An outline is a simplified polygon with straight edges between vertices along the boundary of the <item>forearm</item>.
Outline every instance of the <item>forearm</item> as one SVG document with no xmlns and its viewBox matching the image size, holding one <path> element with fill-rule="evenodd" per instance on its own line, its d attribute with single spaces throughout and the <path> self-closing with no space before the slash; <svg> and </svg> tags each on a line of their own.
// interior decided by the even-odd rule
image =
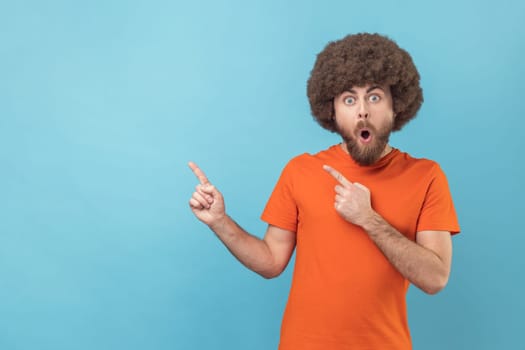
<svg viewBox="0 0 525 350">
<path fill-rule="evenodd" d="M 276 265 L 271 251 L 265 241 L 248 233 L 233 220 L 229 216 L 225 215 L 222 219 L 208 226 L 214 232 L 236 259 L 249 269 L 257 273 L 266 278 L 271 278 L 276 276 L 280 273 Z"/>
<path fill-rule="evenodd" d="M 375 213 L 372 217 L 363 227 L 370 237 L 395 268 L 406 278 L 412 283 L 428 294 L 434 294 L 440 291 L 447 284 L 449 273 L 449 265 L 444 261 L 434 252 L 407 238 L 388 223 L 379 214 Z"/>
</svg>

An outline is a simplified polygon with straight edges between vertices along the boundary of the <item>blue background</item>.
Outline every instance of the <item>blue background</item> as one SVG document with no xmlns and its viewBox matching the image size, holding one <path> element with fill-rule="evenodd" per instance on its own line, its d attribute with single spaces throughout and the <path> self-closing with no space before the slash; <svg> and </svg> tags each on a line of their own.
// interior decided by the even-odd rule
<svg viewBox="0 0 525 350">
<path fill-rule="evenodd" d="M 522 226 L 524 169 L 522 151 L 525 29 L 520 20 L 525 13 L 525 3 L 517 0 L 492 2 L 446 0 L 430 3 L 419 1 L 220 1 L 97 1 L 2 1 L 0 9 L 0 349 L 273 349 L 277 347 L 281 317 L 290 285 L 291 265 L 281 277 L 267 281 L 242 267 L 203 224 L 194 219 L 187 204 L 196 183 L 186 161 L 196 161 L 225 196 L 228 212 L 246 229 L 261 237 L 266 227 L 258 218 L 284 165 L 291 157 L 304 152 L 315 152 L 339 141 L 336 135 L 324 131 L 311 118 L 305 92 L 306 81 L 316 56 L 328 42 L 356 32 L 370 31 L 389 35 L 411 53 L 421 74 L 426 99 L 417 119 L 392 138 L 392 145 L 416 156 L 437 160 L 447 173 L 463 232 L 454 238 L 454 264 L 449 286 L 437 296 L 427 296 L 412 286 L 409 292 L 409 317 L 415 349 L 515 349 L 522 346 L 524 305 L 523 248 L 525 242 Z"/>
</svg>

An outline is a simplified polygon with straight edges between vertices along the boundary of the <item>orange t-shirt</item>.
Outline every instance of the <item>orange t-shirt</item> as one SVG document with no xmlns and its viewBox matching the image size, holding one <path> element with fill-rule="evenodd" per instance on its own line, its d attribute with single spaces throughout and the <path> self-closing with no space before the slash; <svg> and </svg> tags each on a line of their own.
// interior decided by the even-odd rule
<svg viewBox="0 0 525 350">
<path fill-rule="evenodd" d="M 361 183 L 370 189 L 373 208 L 391 225 L 411 240 L 415 240 L 417 232 L 425 230 L 449 231 L 454 234 L 459 232 L 459 226 L 445 175 L 437 163 L 424 159 L 416 159 L 396 149 L 371 166 L 361 167 L 337 145 L 314 155 L 304 154 L 291 160 L 284 169 L 261 217 L 267 223 L 296 233 L 296 260 L 290 293 L 283 319 L 279 350 L 395 349 L 412 349 L 406 313 L 406 294 L 409 283 L 388 261 L 362 228 L 345 221 L 334 209 L 336 180 L 321 167 L 326 164 L 341 172 L 349 181 Z"/>
</svg>

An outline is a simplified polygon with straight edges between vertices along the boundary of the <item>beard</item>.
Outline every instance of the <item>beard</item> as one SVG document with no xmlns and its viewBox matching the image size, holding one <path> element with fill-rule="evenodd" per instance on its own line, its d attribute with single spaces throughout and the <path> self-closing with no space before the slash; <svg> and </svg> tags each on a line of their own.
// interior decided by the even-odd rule
<svg viewBox="0 0 525 350">
<path fill-rule="evenodd" d="M 362 166 L 367 166 L 373 164 L 380 159 L 388 143 L 393 126 L 393 121 L 383 125 L 378 129 L 365 120 L 360 120 L 357 124 L 354 130 L 354 134 L 348 133 L 337 125 L 337 132 L 340 134 L 344 141 L 346 149 L 355 162 Z M 367 128 L 370 132 L 373 138 L 369 144 L 363 144 L 358 140 L 360 136 L 359 133 L 362 128 Z"/>
</svg>

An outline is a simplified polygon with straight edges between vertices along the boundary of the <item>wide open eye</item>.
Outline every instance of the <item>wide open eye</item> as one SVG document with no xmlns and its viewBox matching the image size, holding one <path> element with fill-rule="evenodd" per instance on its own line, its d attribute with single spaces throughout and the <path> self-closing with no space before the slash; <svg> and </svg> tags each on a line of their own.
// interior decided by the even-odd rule
<svg viewBox="0 0 525 350">
<path fill-rule="evenodd" d="M 381 97 L 380 96 L 376 94 L 373 94 L 369 96 L 369 101 L 373 103 L 376 103 L 380 101 L 381 99 Z"/>
<path fill-rule="evenodd" d="M 344 103 L 348 105 L 351 105 L 355 103 L 355 98 L 351 96 L 349 96 L 344 99 Z"/>
</svg>

